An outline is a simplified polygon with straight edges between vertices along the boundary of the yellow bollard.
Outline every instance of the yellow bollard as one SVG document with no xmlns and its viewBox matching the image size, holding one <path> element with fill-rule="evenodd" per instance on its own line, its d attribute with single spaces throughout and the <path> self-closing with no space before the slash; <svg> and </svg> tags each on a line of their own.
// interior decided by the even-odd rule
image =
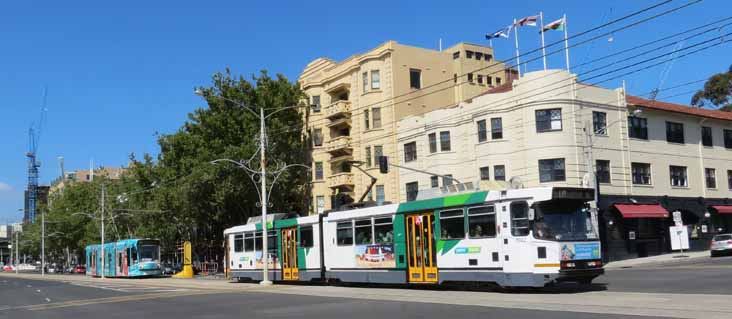
<svg viewBox="0 0 732 319">
<path fill-rule="evenodd" d="M 184 248 L 183 267 L 182 271 L 172 276 L 174 278 L 193 278 L 194 272 L 193 274 L 192 263 L 191 244 L 188 240 L 184 244 Z"/>
</svg>

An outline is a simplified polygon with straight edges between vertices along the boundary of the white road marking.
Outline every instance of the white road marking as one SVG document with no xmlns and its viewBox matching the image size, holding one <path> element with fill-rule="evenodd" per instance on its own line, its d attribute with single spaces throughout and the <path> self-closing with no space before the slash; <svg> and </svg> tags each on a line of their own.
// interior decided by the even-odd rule
<svg viewBox="0 0 732 319">
<path fill-rule="evenodd" d="M 46 303 L 47 302 L 51 302 L 51 299 L 47 298 L 45 298 Z"/>
<path fill-rule="evenodd" d="M 130 285 L 130 283 L 88 283 L 72 282 L 68 282 L 69 284 L 83 287 L 100 289 L 109 290 L 113 291 L 126 293 L 141 292 L 170 292 L 185 291 L 189 291 L 189 289 L 181 288 L 175 288 L 155 286 L 144 287 L 134 286 Z"/>
</svg>

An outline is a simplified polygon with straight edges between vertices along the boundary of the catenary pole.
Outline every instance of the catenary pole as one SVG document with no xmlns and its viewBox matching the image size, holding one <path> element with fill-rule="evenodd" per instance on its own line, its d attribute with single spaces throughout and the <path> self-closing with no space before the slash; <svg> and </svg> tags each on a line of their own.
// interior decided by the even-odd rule
<svg viewBox="0 0 732 319">
<path fill-rule="evenodd" d="M 104 224 L 105 200 L 105 189 L 104 184 L 102 184 L 101 203 L 101 261 L 102 265 L 101 278 L 104 279 L 105 277 L 105 251 L 104 247 L 105 243 L 105 228 Z"/>
<path fill-rule="evenodd" d="M 263 280 L 259 283 L 262 285 L 271 285 L 272 283 L 268 278 L 268 264 L 269 260 L 268 245 L 267 214 L 267 204 L 266 171 L 266 157 L 265 157 L 266 141 L 264 108 L 260 107 L 260 156 L 261 178 L 261 201 L 262 225 L 263 233 L 262 237 L 263 245 L 263 251 L 262 255 L 263 261 Z"/>
<path fill-rule="evenodd" d="M 45 277 L 45 213 L 41 211 L 42 221 L 41 244 L 41 275 Z"/>
</svg>

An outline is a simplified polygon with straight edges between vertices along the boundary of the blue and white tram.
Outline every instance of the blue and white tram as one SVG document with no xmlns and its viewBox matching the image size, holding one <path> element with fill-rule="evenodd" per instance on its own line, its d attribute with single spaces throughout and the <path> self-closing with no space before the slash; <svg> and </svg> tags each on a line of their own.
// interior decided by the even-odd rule
<svg viewBox="0 0 732 319">
<path fill-rule="evenodd" d="M 162 275 L 162 271 L 160 263 L 160 243 L 158 240 L 146 239 L 128 239 L 104 244 L 104 248 L 102 251 L 102 245 L 90 245 L 86 247 L 86 259 L 87 269 L 86 274 L 92 276 L 121 277 L 153 277 Z M 102 262 L 102 253 L 106 256 L 104 262 Z"/>
</svg>

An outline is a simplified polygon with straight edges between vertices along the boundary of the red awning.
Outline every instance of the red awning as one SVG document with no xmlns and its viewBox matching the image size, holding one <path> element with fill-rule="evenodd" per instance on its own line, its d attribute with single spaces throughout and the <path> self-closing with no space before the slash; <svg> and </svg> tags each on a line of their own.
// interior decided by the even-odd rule
<svg viewBox="0 0 732 319">
<path fill-rule="evenodd" d="M 732 205 L 719 205 L 717 206 L 712 206 L 712 208 L 716 209 L 719 214 L 732 214 Z"/>
<path fill-rule="evenodd" d="M 614 206 L 618 209 L 624 218 L 668 218 L 669 214 L 667 210 L 658 204 L 615 204 Z"/>
</svg>

